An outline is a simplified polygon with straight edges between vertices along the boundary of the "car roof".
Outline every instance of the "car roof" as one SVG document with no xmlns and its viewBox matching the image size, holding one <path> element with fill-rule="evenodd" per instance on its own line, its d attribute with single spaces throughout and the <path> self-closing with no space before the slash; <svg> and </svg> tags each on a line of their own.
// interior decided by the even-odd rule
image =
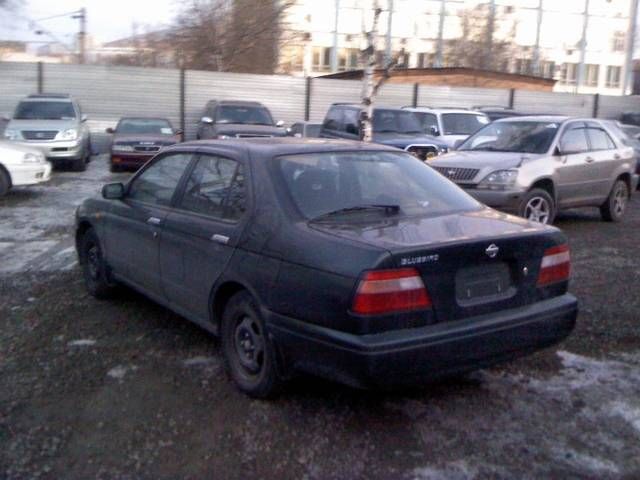
<svg viewBox="0 0 640 480">
<path fill-rule="evenodd" d="M 165 117 L 145 116 L 124 116 L 119 119 L 119 121 L 126 120 L 159 120 L 166 121 L 170 123 L 169 119 Z"/>
<path fill-rule="evenodd" d="M 37 99 L 44 98 L 49 99 L 53 98 L 60 99 L 69 99 L 72 97 L 68 94 L 51 93 L 43 94 L 45 93 L 41 93 L 37 94 L 31 94 L 27 96 L 27 98 L 32 99 Z"/>
<path fill-rule="evenodd" d="M 262 103 L 255 101 L 233 100 L 222 100 L 216 102 L 220 105 L 231 106 L 249 106 L 262 107 L 263 105 Z"/>
<path fill-rule="evenodd" d="M 72 103 L 73 99 L 69 95 L 59 94 L 32 94 L 34 95 L 29 95 L 20 101 L 33 102 L 43 102 L 45 101 L 50 102 L 52 101 L 57 102 L 63 102 Z"/>
<path fill-rule="evenodd" d="M 556 115 L 528 115 L 526 116 L 522 116 L 510 117 L 497 120 L 494 123 L 516 122 L 528 122 L 526 121 L 535 122 L 550 122 L 563 123 L 569 120 L 594 120 L 596 119 L 591 119 L 573 118 L 568 116 Z"/>
<path fill-rule="evenodd" d="M 331 105 L 331 107 L 339 106 L 351 108 L 361 109 L 362 105 L 360 104 L 344 102 L 346 103 L 338 102 L 336 102 Z M 378 106 L 374 107 L 374 111 L 379 110 L 401 111 L 405 111 L 406 109 L 396 107 Z"/>
<path fill-rule="evenodd" d="M 462 114 L 479 115 L 483 115 L 485 113 L 471 109 L 467 109 L 459 107 L 425 107 L 419 106 L 417 107 L 404 107 L 404 109 L 411 111 L 418 112 L 441 113 L 451 113 Z"/>
<path fill-rule="evenodd" d="M 187 142 L 174 146 L 172 150 L 183 147 L 191 149 L 195 147 L 203 149 L 221 149 L 238 153 L 248 152 L 253 157 L 272 157 L 284 155 L 325 152 L 368 151 L 385 151 L 401 153 L 399 149 L 375 143 L 367 143 L 358 141 L 317 138 L 273 137 L 265 138 L 257 137 L 252 138 L 217 140 L 204 140 Z"/>
</svg>

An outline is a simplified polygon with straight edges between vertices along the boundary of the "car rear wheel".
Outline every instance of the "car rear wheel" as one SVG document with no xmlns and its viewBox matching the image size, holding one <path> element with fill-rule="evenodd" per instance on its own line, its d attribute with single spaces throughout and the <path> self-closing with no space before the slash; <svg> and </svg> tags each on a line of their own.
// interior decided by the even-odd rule
<svg viewBox="0 0 640 480">
<path fill-rule="evenodd" d="M 6 172 L 1 169 L 0 170 L 0 197 L 1 197 L 7 194 L 10 188 L 11 184 L 10 180 Z"/>
<path fill-rule="evenodd" d="M 555 218 L 555 207 L 554 202 L 550 194 L 544 190 L 535 188 L 528 192 L 521 200 L 518 215 L 532 221 L 544 224 L 552 224 Z"/>
<path fill-rule="evenodd" d="M 98 237 L 93 229 L 88 229 L 81 238 L 80 251 L 81 264 L 86 287 L 88 292 L 93 296 L 100 299 L 109 298 L 113 293 L 114 288 L 113 284 L 109 281 L 107 267 L 103 257 Z"/>
<path fill-rule="evenodd" d="M 629 190 L 627 184 L 624 180 L 620 179 L 615 182 L 615 183 L 606 201 L 600 208 L 601 216 L 605 221 L 614 222 L 618 222 L 621 220 L 626 209 L 629 197 Z"/>
<path fill-rule="evenodd" d="M 268 337 L 265 326 L 253 297 L 247 292 L 239 292 L 230 299 L 224 311 L 222 318 L 221 340 L 223 352 L 229 374 L 238 388 L 245 393 L 255 398 L 266 398 L 274 395 L 282 384 L 277 372 L 275 350 L 274 346 Z"/>
</svg>

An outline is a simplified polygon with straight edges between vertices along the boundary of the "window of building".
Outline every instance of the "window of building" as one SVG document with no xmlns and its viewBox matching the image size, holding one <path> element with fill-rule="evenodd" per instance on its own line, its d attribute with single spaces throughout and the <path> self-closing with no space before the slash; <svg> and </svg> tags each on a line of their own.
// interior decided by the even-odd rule
<svg viewBox="0 0 640 480">
<path fill-rule="evenodd" d="M 297 45 L 286 47 L 284 54 L 285 58 L 285 62 L 284 67 L 286 71 L 299 71 L 303 70 L 304 64 L 304 47 Z"/>
<path fill-rule="evenodd" d="M 331 57 L 332 47 L 313 47 L 313 71 L 331 71 Z"/>
<path fill-rule="evenodd" d="M 612 44 L 612 52 L 624 52 L 625 50 L 626 37 L 626 33 L 621 31 L 617 31 L 613 33 Z"/>
<path fill-rule="evenodd" d="M 607 66 L 606 88 L 620 88 L 621 72 L 621 66 Z"/>
<path fill-rule="evenodd" d="M 542 77 L 547 78 L 553 78 L 555 75 L 555 62 L 551 61 L 543 61 L 540 65 L 540 73 Z"/>
<path fill-rule="evenodd" d="M 585 67 L 585 85 L 591 87 L 597 87 L 599 79 L 599 65 L 591 64 L 586 64 Z"/>
<path fill-rule="evenodd" d="M 574 63 L 564 63 L 562 65 L 560 83 L 567 85 L 575 85 L 577 81 L 577 69 L 578 65 Z"/>
<path fill-rule="evenodd" d="M 338 70 L 341 71 L 350 70 L 354 70 L 358 68 L 359 58 L 359 49 L 348 48 L 346 49 L 340 49 L 338 55 Z"/>
<path fill-rule="evenodd" d="M 526 58 L 524 59 L 516 59 L 515 66 L 515 73 L 521 74 L 524 75 L 528 75 L 532 73 L 532 63 L 531 59 Z"/>
</svg>

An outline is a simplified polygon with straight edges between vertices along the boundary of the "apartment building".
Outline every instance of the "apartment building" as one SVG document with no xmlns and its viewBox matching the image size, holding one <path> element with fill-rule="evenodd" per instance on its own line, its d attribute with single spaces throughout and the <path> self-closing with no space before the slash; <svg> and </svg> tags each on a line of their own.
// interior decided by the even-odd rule
<svg viewBox="0 0 640 480">
<path fill-rule="evenodd" d="M 628 62 L 627 51 L 632 46 L 631 17 L 638 0 L 378 0 L 383 11 L 379 19 L 377 53 L 381 60 L 388 54 L 399 58 L 399 67 L 409 68 L 466 66 L 454 47 L 463 40 L 476 48 L 487 48 L 482 42 L 492 31 L 492 68 L 513 73 L 532 74 L 557 79 L 555 91 L 617 95 L 631 92 L 631 80 L 626 68 Z M 298 0 L 288 13 L 286 33 L 281 51 L 281 73 L 313 76 L 359 68 L 359 52 L 363 44 L 362 32 L 371 22 L 373 0 Z"/>
</svg>

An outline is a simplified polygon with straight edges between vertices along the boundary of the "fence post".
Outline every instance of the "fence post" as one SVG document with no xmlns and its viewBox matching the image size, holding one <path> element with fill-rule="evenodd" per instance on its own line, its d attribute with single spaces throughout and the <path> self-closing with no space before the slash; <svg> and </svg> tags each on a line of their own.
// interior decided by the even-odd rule
<svg viewBox="0 0 640 480">
<path fill-rule="evenodd" d="M 415 109 L 418 105 L 419 93 L 419 83 L 414 83 L 413 88 L 413 94 L 412 105 Z"/>
<path fill-rule="evenodd" d="M 509 91 L 509 109 L 513 109 L 515 104 L 515 93 L 517 91 L 513 88 L 512 87 Z"/>
<path fill-rule="evenodd" d="M 37 62 L 37 92 L 38 94 L 42 94 L 44 90 L 44 72 L 43 65 L 44 65 L 42 61 L 38 61 L 40 62 Z"/>
<path fill-rule="evenodd" d="M 186 130 L 185 132 L 186 124 L 185 114 L 186 108 L 185 109 L 186 95 L 185 69 L 181 68 L 180 71 L 179 89 L 180 91 L 180 127 L 182 131 L 181 139 L 184 143 L 186 136 Z"/>
<path fill-rule="evenodd" d="M 600 95 L 600 94 L 595 93 L 593 96 L 593 104 L 592 117 L 597 119 L 599 111 Z"/>
<path fill-rule="evenodd" d="M 312 77 L 308 76 L 305 79 L 305 121 L 309 121 L 310 119 L 311 92 L 312 88 Z"/>
</svg>

